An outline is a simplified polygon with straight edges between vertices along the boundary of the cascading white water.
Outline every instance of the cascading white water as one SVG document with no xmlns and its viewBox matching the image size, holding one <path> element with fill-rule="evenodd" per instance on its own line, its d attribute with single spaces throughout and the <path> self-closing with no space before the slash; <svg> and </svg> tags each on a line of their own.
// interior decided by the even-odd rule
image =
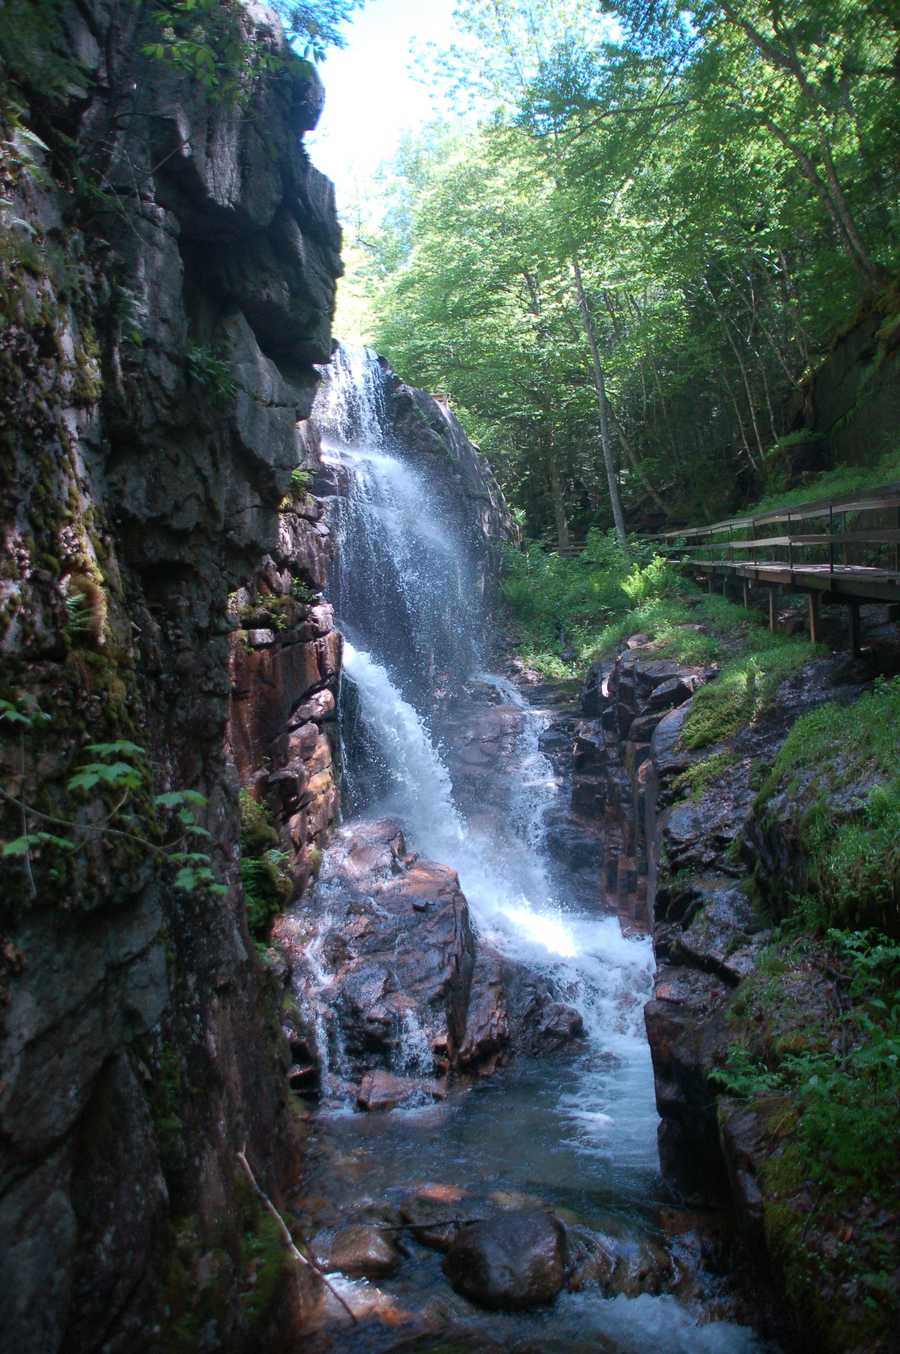
<svg viewBox="0 0 900 1354">
<path fill-rule="evenodd" d="M 511 957 L 538 968 L 553 979 L 563 997 L 581 1011 L 589 1035 L 620 1058 L 620 1084 L 611 1090 L 606 1072 L 602 1099 L 626 1091 L 629 1108 L 616 1110 L 617 1123 L 627 1117 L 632 1147 L 646 1164 L 656 1163 L 656 1121 L 648 1050 L 643 1036 L 642 1005 L 646 998 L 650 958 L 648 942 L 623 937 L 616 918 L 578 915 L 557 892 L 545 851 L 544 818 L 557 788 L 551 767 L 537 745 L 544 724 L 507 677 L 479 674 L 522 719 L 507 828 L 486 832 L 466 822 L 465 806 L 454 803 L 450 776 L 431 734 L 427 715 L 437 668 L 455 666 L 458 679 L 476 670 L 481 622 L 474 589 L 465 590 L 460 582 L 471 575 L 463 546 L 438 497 L 417 468 L 386 451 L 384 432 L 373 424 L 384 403 L 378 393 L 378 364 L 359 352 L 345 354 L 330 377 L 316 415 L 325 421 L 325 454 L 351 472 L 347 492 L 335 501 L 332 518 L 338 546 L 332 594 L 341 628 L 351 636 L 344 653 L 344 675 L 358 705 L 358 741 L 368 748 L 360 766 L 349 762 L 350 803 L 373 814 L 397 816 L 416 850 L 456 868 L 478 931 Z M 590 1102 L 601 1091 L 590 1077 L 571 1105 L 573 1132 L 586 1137 L 607 1131 L 613 1113 Z"/>
<path fill-rule="evenodd" d="M 561 1059 L 549 1068 L 522 1068 L 504 1082 L 502 1108 L 488 1097 L 463 1097 L 452 1113 L 455 1150 L 443 1151 L 426 1118 L 419 1138 L 410 1119 L 395 1131 L 366 1123 L 359 1132 L 378 1135 L 367 1165 L 385 1191 L 405 1179 L 412 1149 L 414 1180 L 428 1179 L 427 1151 L 439 1153 L 442 1172 L 452 1157 L 467 1178 L 513 1177 L 513 1188 L 542 1188 L 562 1200 L 581 1188 L 632 1208 L 645 1207 L 658 1186 L 655 1107 L 650 1057 L 643 1030 L 642 1008 L 650 987 L 650 942 L 624 936 L 617 919 L 573 908 L 548 861 L 545 818 L 559 787 L 538 742 L 548 718 L 532 708 L 509 678 L 479 672 L 481 622 L 471 570 L 458 525 L 422 472 L 389 447 L 379 420 L 385 405 L 379 365 L 370 354 L 343 351 L 325 387 L 316 413 L 326 428 L 325 455 L 345 478 L 331 512 L 338 562 L 330 585 L 340 627 L 348 638 L 344 653 L 344 720 L 355 720 L 348 774 L 353 811 L 400 818 L 411 847 L 457 870 L 477 932 L 510 957 L 544 973 L 584 1018 L 588 1049 L 574 1061 Z M 435 689 L 469 677 L 488 687 L 521 723 L 508 811 L 503 820 L 484 828 L 454 800 L 451 777 L 430 725 Z M 698 1330 L 691 1315 L 669 1296 L 605 1300 L 587 1291 L 562 1298 L 553 1316 L 564 1338 L 596 1335 L 630 1354 L 656 1349 L 744 1354 L 760 1349 L 751 1331 L 718 1321 Z M 399 1020 L 395 1072 L 427 1076 L 433 1059 L 429 1040 L 412 1011 Z"/>
<path fill-rule="evenodd" d="M 431 740 L 425 719 L 402 695 L 384 667 L 346 640 L 343 658 L 344 675 L 353 682 L 358 695 L 363 720 L 380 756 L 384 795 L 379 804 L 379 811 L 399 817 L 413 840 L 422 841 L 439 829 L 442 842 L 457 850 L 464 838 L 463 824 L 453 804 L 450 776 Z"/>
<path fill-rule="evenodd" d="M 384 444 L 384 400 L 381 373 L 377 358 L 371 350 L 361 346 L 338 345 L 329 366 L 322 369 L 324 378 L 316 400 L 315 417 L 320 426 L 326 429 L 332 442 L 357 445 L 377 449 Z"/>
</svg>

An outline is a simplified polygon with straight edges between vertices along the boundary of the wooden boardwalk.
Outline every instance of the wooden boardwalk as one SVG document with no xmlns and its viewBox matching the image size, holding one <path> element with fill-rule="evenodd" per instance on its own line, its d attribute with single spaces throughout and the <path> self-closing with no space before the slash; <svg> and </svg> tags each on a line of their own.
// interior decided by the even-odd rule
<svg viewBox="0 0 900 1354">
<path fill-rule="evenodd" d="M 757 584 L 768 588 L 770 628 L 775 626 L 775 600 L 778 590 L 808 594 L 811 638 L 818 638 L 819 603 L 843 603 L 849 607 L 851 647 L 856 651 L 859 643 L 859 606 L 865 602 L 900 603 L 900 481 L 833 499 L 820 499 L 775 509 L 761 514 L 730 518 L 707 526 L 676 529 L 647 538 L 684 570 L 708 578 L 711 591 L 717 577 L 726 593 L 731 578 L 742 582 L 744 604 L 749 604 L 750 589 Z M 808 524 L 817 522 L 828 529 L 810 530 Z M 864 555 L 864 562 L 851 561 L 851 554 Z M 781 531 L 774 535 L 772 529 L 784 524 Z"/>
</svg>

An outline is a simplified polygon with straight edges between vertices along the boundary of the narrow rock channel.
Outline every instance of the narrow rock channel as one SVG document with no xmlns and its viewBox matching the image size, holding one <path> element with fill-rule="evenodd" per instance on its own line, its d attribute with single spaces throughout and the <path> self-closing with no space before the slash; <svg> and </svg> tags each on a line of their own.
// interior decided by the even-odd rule
<svg viewBox="0 0 900 1354">
<path fill-rule="evenodd" d="M 330 594 L 345 641 L 342 709 L 347 819 L 327 851 L 312 899 L 280 918 L 276 934 L 291 969 L 287 1025 L 296 1059 L 295 1082 L 310 1104 L 303 1179 L 293 1201 L 294 1218 L 362 1330 L 332 1297 L 324 1307 L 318 1336 L 323 1349 L 425 1348 L 440 1333 L 443 1348 L 646 1350 L 664 1336 L 667 1351 L 762 1349 L 727 1273 L 732 1262 L 728 1224 L 714 1213 L 688 1215 L 667 1199 L 659 1173 L 656 1106 L 642 1010 L 650 994 L 651 951 L 639 921 L 603 908 L 598 826 L 573 806 L 572 768 L 565 754 L 580 710 L 570 689 L 532 686 L 515 668 L 490 673 L 491 634 L 463 515 L 385 422 L 376 359 L 350 355 L 337 362 L 319 405 L 333 485 L 331 520 L 338 547 Z"/>
</svg>

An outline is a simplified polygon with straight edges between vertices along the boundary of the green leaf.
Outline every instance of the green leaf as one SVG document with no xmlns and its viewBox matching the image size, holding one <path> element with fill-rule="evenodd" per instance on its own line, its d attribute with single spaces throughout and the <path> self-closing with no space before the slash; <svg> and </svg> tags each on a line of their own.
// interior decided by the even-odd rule
<svg viewBox="0 0 900 1354">
<path fill-rule="evenodd" d="M 4 857 L 25 856 L 31 848 L 39 844 L 41 840 L 41 834 L 26 834 L 3 844 L 0 848 L 0 854 Z"/>
<path fill-rule="evenodd" d="M 31 848 L 43 845 L 52 846 L 62 850 L 71 851 L 77 849 L 78 843 L 72 839 L 60 837 L 54 834 L 42 832 L 23 835 L 0 846 L 0 856 L 25 856 Z"/>
<path fill-rule="evenodd" d="M 142 747 L 128 740 L 117 740 L 109 743 L 93 743 L 88 745 L 87 750 L 101 756 L 115 756 L 119 755 L 144 758 L 147 751 Z"/>
<path fill-rule="evenodd" d="M 2 703 L 8 707 L 0 712 L 0 719 L 5 719 L 11 722 L 23 724 L 30 727 L 32 723 L 31 717 L 24 715 L 14 707 L 5 702 Z"/>
<path fill-rule="evenodd" d="M 143 784 L 144 776 L 131 765 L 123 762 L 115 762 L 111 764 L 90 763 L 70 778 L 67 783 L 67 787 L 70 791 L 77 790 L 90 790 L 101 783 L 124 788 L 138 788 Z"/>
<path fill-rule="evenodd" d="M 19 137 L 27 142 L 36 146 L 45 151 L 49 152 L 49 148 L 43 140 L 35 133 L 27 127 L 19 126 L 16 130 Z"/>
<path fill-rule="evenodd" d="M 201 807 L 206 805 L 208 799 L 202 793 L 191 790 L 179 790 L 164 793 L 156 796 L 154 802 L 161 807 L 176 807 L 183 804 L 193 804 Z"/>
</svg>

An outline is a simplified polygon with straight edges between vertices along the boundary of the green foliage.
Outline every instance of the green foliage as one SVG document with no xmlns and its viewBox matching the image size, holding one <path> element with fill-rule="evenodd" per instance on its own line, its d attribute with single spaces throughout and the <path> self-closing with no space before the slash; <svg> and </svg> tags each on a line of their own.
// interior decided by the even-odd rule
<svg viewBox="0 0 900 1354">
<path fill-rule="evenodd" d="M 244 1234 L 241 1247 L 242 1272 L 246 1283 L 241 1295 L 241 1307 L 253 1320 L 264 1316 L 277 1296 L 290 1260 L 278 1223 L 267 1211 L 259 1208 Z"/>
<path fill-rule="evenodd" d="M 178 790 L 156 795 L 150 802 L 150 811 L 134 812 L 139 797 L 146 797 L 150 789 L 150 772 L 144 748 L 130 740 L 122 739 L 86 745 L 94 757 L 66 779 L 66 791 L 93 810 L 89 820 L 45 814 L 26 801 L 24 788 L 17 799 L 0 788 L 0 796 L 19 810 L 23 829 L 21 835 L 0 843 L 0 858 L 21 858 L 34 895 L 31 853 L 46 848 L 56 852 L 77 853 L 89 839 L 119 838 L 133 842 L 163 863 L 175 868 L 174 885 L 177 890 L 222 895 L 227 890 L 218 882 L 207 850 L 189 849 L 211 835 L 197 820 L 196 811 L 206 805 L 206 797 L 194 790 Z M 25 770 L 25 736 L 52 722 L 50 716 L 28 697 L 12 702 L 0 698 L 0 720 L 19 728 L 22 740 L 23 781 Z M 67 835 L 29 828 L 32 820 L 66 829 Z M 173 822 L 174 831 L 167 842 L 162 836 L 160 816 Z"/>
<path fill-rule="evenodd" d="M 329 47 L 343 47 L 345 40 L 340 27 L 351 19 L 353 11 L 363 6 L 366 0 L 275 0 L 275 7 L 282 19 L 289 38 L 301 49 L 303 56 L 317 62 L 324 59 Z"/>
<path fill-rule="evenodd" d="M 619 624 L 628 634 L 641 627 L 623 619 L 657 603 L 665 592 L 677 592 L 681 584 L 674 570 L 640 543 L 634 541 L 628 554 L 618 545 L 612 533 L 591 530 L 583 553 L 573 558 L 563 557 L 533 542 L 523 551 L 507 550 L 502 588 L 504 597 L 527 636 L 521 653 L 528 663 L 553 676 L 574 675 L 620 616 Z"/>
<path fill-rule="evenodd" d="M 878 681 L 873 689 L 851 706 L 823 705 L 796 720 L 776 758 L 758 799 L 758 811 L 765 811 L 766 801 L 786 787 L 804 795 L 801 834 L 809 887 L 825 917 L 837 924 L 876 925 L 893 934 L 900 934 L 900 776 L 896 771 L 897 731 L 900 726 L 900 678 Z"/>
<path fill-rule="evenodd" d="M 293 881 L 288 867 L 290 855 L 279 847 L 279 835 L 264 805 L 255 799 L 249 790 L 241 789 L 239 798 L 241 821 L 241 860 L 240 867 L 246 905 L 248 925 L 251 935 L 256 941 L 263 941 L 267 936 L 274 918 L 289 902 L 293 887 Z"/>
<path fill-rule="evenodd" d="M 601 7 L 582 0 L 461 0 L 455 15 L 466 41 L 435 57 L 432 74 L 455 114 L 467 97 L 486 102 L 479 127 L 454 135 L 438 122 L 404 145 L 348 221 L 353 298 L 370 309 L 362 323 L 378 347 L 409 380 L 448 394 L 465 425 L 490 457 L 509 500 L 524 511 L 529 536 L 558 531 L 564 516 L 574 536 L 609 521 L 590 354 L 572 270 L 577 260 L 603 366 L 621 491 L 632 520 L 678 514 L 689 521 L 724 516 L 766 487 L 768 450 L 785 435 L 785 411 L 839 328 L 849 326 L 883 273 L 900 262 L 896 216 L 900 135 L 892 78 L 896 35 L 885 5 L 863 6 L 832 0 L 811 16 L 801 7 L 647 4 L 645 0 L 613 0 Z M 893 318 L 886 317 L 881 342 L 889 342 Z"/>
<path fill-rule="evenodd" d="M 831 498 L 839 498 L 860 490 L 879 487 L 900 479 L 900 449 L 881 457 L 874 466 L 843 466 L 816 476 L 790 491 L 779 491 L 764 497 L 745 510 L 749 514 L 762 513 L 779 508 Z"/>
<path fill-rule="evenodd" d="M 155 19 L 159 34 L 144 47 L 144 55 L 170 66 L 188 76 L 214 100 L 245 106 L 249 103 L 257 76 L 266 73 L 276 75 L 287 70 L 296 57 L 282 48 L 278 33 L 267 38 L 249 22 L 240 0 L 155 0 Z M 340 27 L 365 0 L 275 0 L 274 6 L 290 42 L 301 49 L 303 57 L 321 62 L 329 47 L 344 45 Z"/>
<path fill-rule="evenodd" d="M 689 793 L 692 798 L 699 799 L 710 787 L 718 782 L 723 772 L 735 763 L 736 757 L 729 751 L 725 750 L 713 754 L 696 763 L 673 779 L 671 788 L 678 794 Z"/>
<path fill-rule="evenodd" d="M 301 498 L 306 495 L 309 491 L 312 480 L 312 471 L 306 467 L 297 466 L 292 469 L 290 477 L 291 493 L 295 498 Z"/>
<path fill-rule="evenodd" d="M 212 403 L 219 405 L 225 404 L 234 398 L 238 390 L 238 385 L 232 374 L 228 361 L 209 346 L 194 344 L 188 346 L 186 353 L 187 368 L 191 379 L 205 388 Z"/>
<path fill-rule="evenodd" d="M 508 550 L 502 592 L 525 636 L 519 650 L 526 663 L 554 679 L 579 675 L 590 658 L 612 652 L 630 635 L 641 633 L 654 642 L 658 654 L 686 664 L 701 666 L 731 658 L 720 677 L 700 690 L 683 734 L 685 745 L 697 749 L 727 736 L 759 715 L 782 679 L 819 651 L 806 643 L 769 633 L 755 613 L 700 590 L 680 576 L 673 567 L 644 544 L 633 541 L 626 556 L 610 534 L 591 531 L 584 551 L 573 558 L 562 557 L 533 542 L 524 552 Z"/>
<path fill-rule="evenodd" d="M 318 601 L 319 597 L 315 590 L 302 580 L 296 577 L 291 580 L 290 587 L 290 596 L 296 601 L 305 605 L 312 605 Z"/>
<path fill-rule="evenodd" d="M 91 629 L 92 621 L 90 608 L 86 594 L 79 592 L 67 594 L 65 601 L 67 617 L 64 632 L 70 643 L 76 642 L 80 637 Z"/>
<path fill-rule="evenodd" d="M 687 748 L 698 749 L 725 739 L 757 720 L 769 704 L 780 683 L 789 675 L 822 651 L 821 647 L 775 634 L 756 626 L 749 638 L 751 649 L 724 666 L 719 675 L 696 693 L 680 736 L 682 744 Z"/>
<path fill-rule="evenodd" d="M 799 1032 L 798 1051 L 789 1050 L 765 1058 L 754 1052 L 746 1041 L 732 1045 L 714 1080 L 731 1094 L 750 1101 L 775 1095 L 789 1098 L 797 1110 L 797 1138 L 808 1178 L 837 1194 L 869 1192 L 886 1203 L 896 1195 L 896 1130 L 900 1117 L 900 947 L 875 930 L 850 932 L 833 930 L 828 933 L 840 979 L 853 1003 L 837 1020 L 838 1037 L 825 1047 L 816 1047 L 816 1032 Z"/>
</svg>

